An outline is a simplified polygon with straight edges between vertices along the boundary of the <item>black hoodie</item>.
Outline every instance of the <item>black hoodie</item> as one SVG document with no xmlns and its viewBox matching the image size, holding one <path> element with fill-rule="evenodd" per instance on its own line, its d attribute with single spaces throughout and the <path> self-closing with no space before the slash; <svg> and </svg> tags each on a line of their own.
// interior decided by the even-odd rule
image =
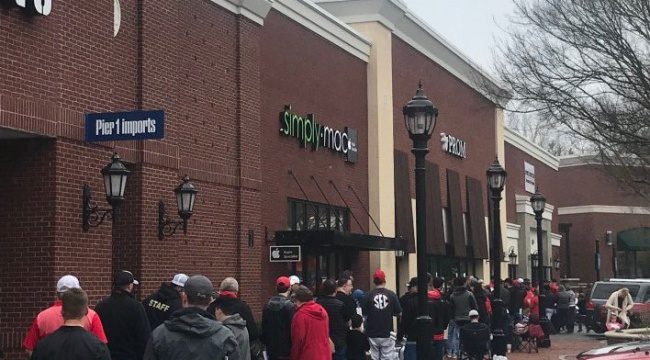
<svg viewBox="0 0 650 360">
<path fill-rule="evenodd" d="M 165 323 L 154 330 L 146 348 L 143 360 L 222 360 L 237 354 L 238 344 L 232 331 L 217 321 L 205 311 L 194 306 L 175 311 Z"/>
<path fill-rule="evenodd" d="M 278 295 L 271 298 L 263 310 L 262 319 L 261 340 L 266 346 L 266 350 L 270 357 L 278 359 L 289 359 L 291 348 L 291 322 L 296 309 L 294 305 L 286 296 Z"/>
<path fill-rule="evenodd" d="M 160 325 L 169 318 L 172 313 L 177 310 L 182 308 L 182 303 L 179 292 L 175 289 L 173 284 L 166 282 L 161 284 L 161 288 L 146 298 L 142 302 L 152 330 Z"/>
</svg>

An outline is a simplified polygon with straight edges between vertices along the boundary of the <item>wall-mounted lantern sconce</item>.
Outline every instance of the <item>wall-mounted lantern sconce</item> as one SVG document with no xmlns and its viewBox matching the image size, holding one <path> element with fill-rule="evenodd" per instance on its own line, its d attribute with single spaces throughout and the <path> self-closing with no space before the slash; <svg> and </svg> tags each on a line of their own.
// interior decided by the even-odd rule
<svg viewBox="0 0 650 360">
<path fill-rule="evenodd" d="M 613 245 L 613 233 L 611 230 L 607 230 L 606 233 L 605 237 L 606 241 L 606 245 L 611 246 Z"/>
<path fill-rule="evenodd" d="M 189 180 L 189 178 L 186 174 L 181 183 L 174 191 L 177 201 L 178 213 L 181 219 L 180 221 L 172 221 L 166 214 L 164 201 L 160 200 L 159 202 L 158 221 L 158 239 L 163 240 L 165 236 L 169 236 L 173 235 L 179 226 L 182 226 L 184 234 L 187 234 L 187 223 L 192 214 L 197 191 L 193 184 Z"/>
<path fill-rule="evenodd" d="M 92 201 L 91 190 L 89 184 L 84 184 L 83 188 L 82 203 L 82 226 L 83 232 L 88 232 L 91 227 L 96 227 L 103 223 L 105 219 L 109 218 L 114 221 L 120 206 L 124 199 L 124 194 L 128 177 L 130 172 L 120 160 L 120 157 L 114 152 L 111 162 L 102 169 L 101 173 L 104 179 L 105 191 L 107 202 L 111 205 L 111 209 L 100 209 L 96 203 Z"/>
<path fill-rule="evenodd" d="M 517 265 L 517 255 L 514 251 L 514 247 L 512 247 L 508 256 L 509 260 L 509 264 L 512 265 Z"/>
</svg>

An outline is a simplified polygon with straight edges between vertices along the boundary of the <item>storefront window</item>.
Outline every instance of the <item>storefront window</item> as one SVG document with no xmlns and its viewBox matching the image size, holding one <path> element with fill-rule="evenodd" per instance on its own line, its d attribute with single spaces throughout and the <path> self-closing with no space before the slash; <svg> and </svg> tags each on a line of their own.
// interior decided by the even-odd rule
<svg viewBox="0 0 650 360">
<path fill-rule="evenodd" d="M 334 206 L 326 204 L 318 203 L 295 199 L 289 199 L 289 228 L 293 230 L 316 230 L 320 229 L 335 230 L 346 232 L 349 231 L 349 210 L 346 208 Z"/>
</svg>

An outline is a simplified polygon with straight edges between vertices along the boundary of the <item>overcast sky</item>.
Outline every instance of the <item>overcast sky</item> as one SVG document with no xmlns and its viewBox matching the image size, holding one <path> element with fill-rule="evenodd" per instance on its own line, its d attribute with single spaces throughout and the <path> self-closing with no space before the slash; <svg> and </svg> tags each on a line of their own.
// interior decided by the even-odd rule
<svg viewBox="0 0 650 360">
<path fill-rule="evenodd" d="M 458 49 L 488 72 L 492 73 L 493 54 L 495 50 L 495 39 L 504 38 L 504 31 L 508 26 L 508 17 L 514 13 L 515 6 L 511 0 L 401 0 L 416 14 Z"/>
</svg>

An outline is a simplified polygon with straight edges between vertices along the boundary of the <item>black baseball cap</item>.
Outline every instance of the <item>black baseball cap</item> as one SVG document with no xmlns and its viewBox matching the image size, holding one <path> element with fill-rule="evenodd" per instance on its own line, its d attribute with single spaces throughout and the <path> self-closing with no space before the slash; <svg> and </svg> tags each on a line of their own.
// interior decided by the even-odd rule
<svg viewBox="0 0 650 360">
<path fill-rule="evenodd" d="M 123 270 L 119 272 L 115 276 L 114 280 L 114 284 L 117 288 L 118 287 L 124 286 L 130 284 L 138 285 L 139 283 L 134 277 L 134 275 L 129 271 Z"/>
<path fill-rule="evenodd" d="M 187 295 L 191 297 L 200 298 L 208 298 L 214 295 L 214 288 L 212 282 L 206 277 L 202 275 L 192 275 L 185 283 L 184 290 Z"/>
</svg>

